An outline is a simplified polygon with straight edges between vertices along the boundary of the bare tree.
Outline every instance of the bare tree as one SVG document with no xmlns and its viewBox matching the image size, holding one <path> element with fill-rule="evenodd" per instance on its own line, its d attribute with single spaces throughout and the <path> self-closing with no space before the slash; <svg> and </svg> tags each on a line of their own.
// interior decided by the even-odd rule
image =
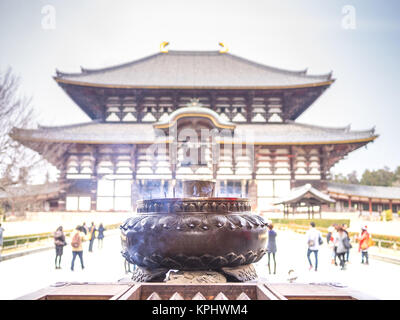
<svg viewBox="0 0 400 320">
<path fill-rule="evenodd" d="M 15 76 L 10 68 L 5 71 L 0 71 L 0 192 L 7 195 L 8 200 L 14 211 L 15 205 L 14 201 L 16 193 L 20 194 L 29 183 L 30 175 L 31 170 L 41 163 L 43 159 L 39 154 L 23 146 L 19 143 L 11 138 L 9 134 L 14 127 L 23 128 L 32 128 L 36 126 L 34 112 L 30 99 L 20 95 L 19 90 L 19 79 Z M 24 211 L 23 207 L 18 210 Z"/>
</svg>

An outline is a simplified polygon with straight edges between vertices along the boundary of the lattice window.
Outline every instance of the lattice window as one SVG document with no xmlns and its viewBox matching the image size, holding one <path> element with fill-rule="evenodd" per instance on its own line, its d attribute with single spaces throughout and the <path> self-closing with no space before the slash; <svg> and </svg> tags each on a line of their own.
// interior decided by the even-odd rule
<svg viewBox="0 0 400 320">
<path fill-rule="evenodd" d="M 242 194 L 245 188 L 242 187 L 242 181 L 238 180 L 228 180 L 226 181 L 219 181 L 219 192 L 218 196 L 227 197 L 246 197 L 246 194 Z"/>
<path fill-rule="evenodd" d="M 66 210 L 69 211 L 90 211 L 91 207 L 91 198 L 88 196 L 69 196 L 69 194 L 66 198 Z"/>
<path fill-rule="evenodd" d="M 97 210 L 102 211 L 109 211 L 113 210 L 120 211 L 127 211 L 131 210 L 131 180 L 107 180 L 103 179 L 98 181 L 97 192 Z"/>
</svg>

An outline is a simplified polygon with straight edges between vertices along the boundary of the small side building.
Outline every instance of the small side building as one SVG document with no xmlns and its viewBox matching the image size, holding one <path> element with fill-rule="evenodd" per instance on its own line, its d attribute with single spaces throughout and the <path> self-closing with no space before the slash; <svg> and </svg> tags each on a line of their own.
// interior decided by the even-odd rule
<svg viewBox="0 0 400 320">
<path fill-rule="evenodd" d="M 288 195 L 274 204 L 284 206 L 284 215 L 287 219 L 290 213 L 294 215 L 297 213 L 307 213 L 310 220 L 310 214 L 314 219 L 314 214 L 318 213 L 320 218 L 321 218 L 322 205 L 330 205 L 336 202 L 326 194 L 314 188 L 313 188 L 311 184 L 306 184 L 302 186 L 292 189 Z"/>
<path fill-rule="evenodd" d="M 60 194 L 64 189 L 69 187 L 69 185 L 55 182 L 51 183 L 36 185 L 20 185 L 12 186 L 0 191 L 0 206 L 6 211 L 15 212 L 20 210 L 25 211 L 25 210 L 36 211 L 58 211 L 58 201 Z"/>
</svg>

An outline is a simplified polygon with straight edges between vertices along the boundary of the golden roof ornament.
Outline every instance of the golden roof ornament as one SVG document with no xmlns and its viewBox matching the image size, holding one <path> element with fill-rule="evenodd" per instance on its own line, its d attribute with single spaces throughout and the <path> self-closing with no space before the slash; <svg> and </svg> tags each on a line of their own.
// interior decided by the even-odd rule
<svg viewBox="0 0 400 320">
<path fill-rule="evenodd" d="M 169 52 L 168 51 L 168 49 L 166 48 L 169 44 L 169 42 L 165 41 L 163 41 L 160 45 L 160 52 L 165 53 Z"/>
<path fill-rule="evenodd" d="M 222 53 L 226 53 L 228 52 L 228 48 L 223 42 L 219 42 L 219 46 L 221 46 L 221 48 L 219 52 Z"/>
</svg>

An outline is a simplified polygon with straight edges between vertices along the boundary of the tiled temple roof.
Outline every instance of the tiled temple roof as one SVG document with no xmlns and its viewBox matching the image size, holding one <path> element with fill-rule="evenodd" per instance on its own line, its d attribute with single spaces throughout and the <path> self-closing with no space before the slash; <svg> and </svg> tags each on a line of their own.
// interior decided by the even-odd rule
<svg viewBox="0 0 400 320">
<path fill-rule="evenodd" d="M 43 184 L 37 185 L 32 185 L 18 186 L 18 185 L 7 188 L 7 192 L 3 191 L 0 191 L 0 201 L 10 198 L 38 197 L 45 198 L 54 194 L 58 194 L 62 189 L 66 187 L 66 184 L 61 184 L 56 182 L 54 183 Z"/>
<path fill-rule="evenodd" d="M 38 129 L 22 129 L 14 128 L 11 134 L 12 138 L 21 141 L 53 142 L 68 143 L 118 144 L 153 143 L 156 138 L 152 123 L 102 123 L 94 121 L 87 123 L 73 125 L 54 127 L 41 127 Z M 291 122 L 275 124 L 236 124 L 235 136 L 239 138 L 246 137 L 251 137 L 255 140 L 245 140 L 249 142 L 253 141 L 257 144 L 269 144 L 273 145 L 284 144 L 327 144 L 361 142 L 372 141 L 378 136 L 374 134 L 374 129 L 362 131 L 351 131 L 349 127 L 339 128 L 332 128 Z"/>
<path fill-rule="evenodd" d="M 372 141 L 378 136 L 374 134 L 374 129 L 359 131 L 354 131 L 350 130 L 350 126 L 341 128 L 336 128 L 326 127 L 287 121 L 286 123 L 276 124 L 241 124 L 236 126 L 235 135 L 239 136 L 249 134 L 253 135 L 255 143 L 266 144 L 319 144 L 342 143 L 357 142 Z"/>
<path fill-rule="evenodd" d="M 400 187 L 393 187 L 373 186 L 359 185 L 351 184 L 347 184 L 332 182 L 327 182 L 327 188 L 329 192 L 344 194 L 351 196 L 355 196 L 372 198 L 389 199 L 400 199 Z"/>
<path fill-rule="evenodd" d="M 274 204 L 295 203 L 302 200 L 308 193 L 318 200 L 323 203 L 333 203 L 336 201 L 332 199 L 328 196 L 328 195 L 314 188 L 313 188 L 311 184 L 305 184 L 305 185 L 295 188 L 292 189 L 288 195 L 282 198 Z"/>
<path fill-rule="evenodd" d="M 331 77 L 331 73 L 319 75 L 309 75 L 306 70 L 292 71 L 276 68 L 253 62 L 229 53 L 221 53 L 217 51 L 170 51 L 166 53 L 159 53 L 145 57 L 141 59 L 111 67 L 96 69 L 87 69 L 83 68 L 81 73 L 64 73 L 57 70 L 56 81 L 81 85 L 95 86 L 151 88 L 209 88 L 213 89 L 222 88 L 272 88 L 309 87 L 323 85 L 328 85 L 334 81 Z"/>
</svg>

